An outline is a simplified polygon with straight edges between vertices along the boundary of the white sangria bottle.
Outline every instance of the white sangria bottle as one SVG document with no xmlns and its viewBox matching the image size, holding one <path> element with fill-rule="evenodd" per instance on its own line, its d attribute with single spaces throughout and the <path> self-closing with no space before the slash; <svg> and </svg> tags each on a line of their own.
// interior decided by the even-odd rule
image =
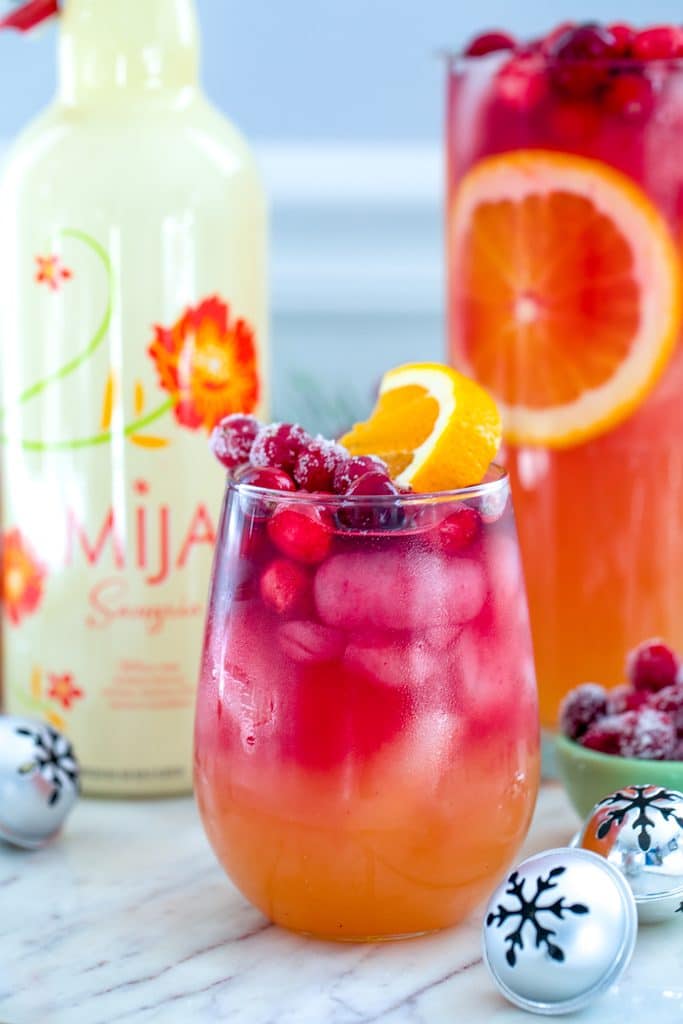
<svg viewBox="0 0 683 1024">
<path fill-rule="evenodd" d="M 0 187 L 0 455 L 2 462 L 2 675 L 6 711 L 46 718 L 70 736 L 81 762 L 86 794 L 155 796 L 191 788 L 192 720 L 209 572 L 223 477 L 207 450 L 207 434 L 216 422 L 233 411 L 264 412 L 266 316 L 264 195 L 249 150 L 240 135 L 205 99 L 198 85 L 198 40 L 193 0 L 66 0 L 60 27 L 58 95 L 53 105 L 23 134 L 11 153 Z"/>
</svg>

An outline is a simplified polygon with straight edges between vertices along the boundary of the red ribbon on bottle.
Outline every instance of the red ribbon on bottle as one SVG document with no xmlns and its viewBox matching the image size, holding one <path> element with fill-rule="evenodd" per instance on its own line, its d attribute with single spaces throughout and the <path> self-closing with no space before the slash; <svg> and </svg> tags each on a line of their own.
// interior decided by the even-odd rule
<svg viewBox="0 0 683 1024">
<path fill-rule="evenodd" d="M 28 31 L 49 18 L 59 14 L 59 0 L 30 0 L 13 12 L 0 19 L 0 29 L 14 29 L 21 32 Z"/>
</svg>

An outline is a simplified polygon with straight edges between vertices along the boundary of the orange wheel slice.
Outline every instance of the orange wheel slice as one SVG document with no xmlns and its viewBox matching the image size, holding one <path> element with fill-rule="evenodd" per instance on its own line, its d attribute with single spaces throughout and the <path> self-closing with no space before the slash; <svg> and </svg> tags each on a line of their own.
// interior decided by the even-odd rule
<svg viewBox="0 0 683 1024">
<path fill-rule="evenodd" d="M 592 438 L 624 420 L 646 397 L 665 367 L 676 342 L 681 321 L 680 264 L 668 227 L 649 199 L 633 181 L 602 163 L 573 155 L 540 150 L 523 150 L 482 159 L 462 180 L 451 213 L 451 335 L 457 361 L 496 396 L 501 407 L 505 436 L 513 442 L 565 447 Z"/>
<path fill-rule="evenodd" d="M 469 486 L 480 482 L 494 457 L 501 439 L 500 415 L 493 399 L 483 388 L 451 368 L 440 364 L 406 364 L 389 371 L 383 377 L 376 406 L 368 420 L 357 424 L 339 440 L 353 455 L 372 454 L 380 456 L 388 465 L 392 476 L 398 483 L 409 485 L 417 492 L 439 491 Z"/>
</svg>

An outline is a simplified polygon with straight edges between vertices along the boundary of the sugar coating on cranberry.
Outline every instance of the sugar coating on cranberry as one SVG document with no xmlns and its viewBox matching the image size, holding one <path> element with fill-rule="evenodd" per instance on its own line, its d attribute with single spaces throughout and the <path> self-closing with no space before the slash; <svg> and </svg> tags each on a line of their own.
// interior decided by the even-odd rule
<svg viewBox="0 0 683 1024">
<path fill-rule="evenodd" d="M 669 646 L 659 639 L 651 639 L 638 646 L 629 654 L 626 665 L 627 676 L 634 689 L 654 692 L 674 684 L 677 679 L 679 664 L 678 658 Z"/>
<path fill-rule="evenodd" d="M 683 684 L 679 683 L 664 688 L 649 696 L 647 705 L 655 710 L 669 714 L 673 720 L 679 739 L 683 739 Z"/>
<path fill-rule="evenodd" d="M 239 483 L 266 489 L 285 492 L 291 492 L 296 491 L 296 485 L 294 481 L 285 471 L 271 467 L 247 467 L 237 478 Z"/>
<path fill-rule="evenodd" d="M 301 450 L 312 441 L 312 437 L 299 425 L 274 423 L 261 428 L 254 441 L 249 456 L 251 464 L 258 467 L 272 467 L 286 470 L 291 473 Z"/>
<path fill-rule="evenodd" d="M 602 686 L 592 683 L 587 683 L 577 687 L 568 694 L 561 705 L 559 718 L 561 731 L 571 739 L 578 739 L 585 734 L 589 727 L 600 718 L 606 716 L 608 703 L 606 690 Z"/>
<path fill-rule="evenodd" d="M 354 456 L 350 458 L 335 470 L 333 481 L 334 493 L 344 494 L 355 480 L 369 472 L 380 471 L 389 477 L 389 471 L 387 466 L 381 458 L 372 455 Z"/>
<path fill-rule="evenodd" d="M 229 470 L 249 461 L 250 452 L 254 441 L 261 427 L 259 421 L 253 416 L 241 414 L 231 414 L 220 421 L 212 430 L 209 440 L 210 449 L 219 462 Z"/>
<path fill-rule="evenodd" d="M 622 729 L 620 720 L 622 715 L 609 715 L 601 718 L 591 724 L 583 735 L 579 738 L 579 742 L 585 747 L 603 753 L 613 755 L 619 755 Z"/>
<path fill-rule="evenodd" d="M 607 697 L 607 713 L 610 715 L 619 714 L 625 711 L 637 710 L 647 703 L 650 695 L 648 691 L 636 691 L 628 684 L 624 684 L 609 691 Z"/>
<path fill-rule="evenodd" d="M 464 51 L 464 56 L 474 57 L 478 57 L 487 55 L 491 53 L 507 50 L 514 50 L 516 46 L 516 41 L 511 35 L 503 31 L 497 30 L 493 30 L 478 35 L 470 41 Z"/>
<path fill-rule="evenodd" d="M 333 492 L 333 482 L 335 474 L 349 459 L 349 455 L 344 447 L 332 441 L 317 437 L 309 442 L 300 450 L 293 468 L 293 476 L 300 488 L 310 492 Z"/>
<path fill-rule="evenodd" d="M 619 751 L 621 756 L 633 758 L 656 760 L 665 760 L 672 756 L 676 741 L 676 731 L 673 720 L 669 714 L 657 711 L 647 706 L 637 711 L 626 712 L 619 716 L 621 728 Z"/>
<path fill-rule="evenodd" d="M 331 546 L 333 534 L 330 526 L 319 510 L 312 506 L 289 507 L 278 508 L 268 522 L 268 534 L 273 544 L 285 555 L 299 562 L 307 564 L 316 564 L 324 559 Z"/>
<path fill-rule="evenodd" d="M 308 605 L 311 592 L 311 579 L 306 570 L 300 565 L 288 559 L 276 557 L 264 570 L 260 579 L 260 591 L 263 603 L 280 615 L 289 615 L 304 611 Z"/>
<path fill-rule="evenodd" d="M 478 537 L 481 527 L 481 518 L 477 510 L 471 506 L 463 505 L 441 521 L 435 535 L 435 541 L 438 548 L 447 554 L 455 554 L 466 549 Z"/>
</svg>

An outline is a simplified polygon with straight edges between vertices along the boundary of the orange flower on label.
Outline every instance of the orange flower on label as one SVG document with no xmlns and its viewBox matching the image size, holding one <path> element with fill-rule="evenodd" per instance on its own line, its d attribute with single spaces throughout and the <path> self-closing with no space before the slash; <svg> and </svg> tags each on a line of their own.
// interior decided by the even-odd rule
<svg viewBox="0 0 683 1024">
<path fill-rule="evenodd" d="M 2 568 L 2 595 L 5 614 L 13 625 L 19 625 L 24 617 L 36 611 L 42 598 L 46 571 L 37 559 L 18 529 L 14 528 L 7 531 L 2 538 L 1 564 Z"/>
<path fill-rule="evenodd" d="M 36 282 L 48 286 L 52 291 L 56 291 L 62 286 L 63 282 L 73 277 L 73 272 L 61 262 L 60 256 L 54 254 L 46 256 L 36 256 L 36 268 L 35 278 Z"/>
<path fill-rule="evenodd" d="M 66 710 L 70 709 L 74 701 L 84 696 L 83 691 L 75 685 L 74 678 L 72 673 L 65 673 L 61 674 L 53 673 L 47 673 L 48 683 L 47 694 L 48 698 L 56 701 Z"/>
<path fill-rule="evenodd" d="M 187 310 L 171 328 L 155 326 L 155 338 L 148 350 L 156 365 L 160 384 L 173 398 L 175 417 L 180 425 L 193 429 L 204 427 L 208 432 L 226 415 L 237 412 L 252 412 L 260 396 L 253 329 L 242 319 L 231 319 L 229 307 L 215 295 Z"/>
</svg>

